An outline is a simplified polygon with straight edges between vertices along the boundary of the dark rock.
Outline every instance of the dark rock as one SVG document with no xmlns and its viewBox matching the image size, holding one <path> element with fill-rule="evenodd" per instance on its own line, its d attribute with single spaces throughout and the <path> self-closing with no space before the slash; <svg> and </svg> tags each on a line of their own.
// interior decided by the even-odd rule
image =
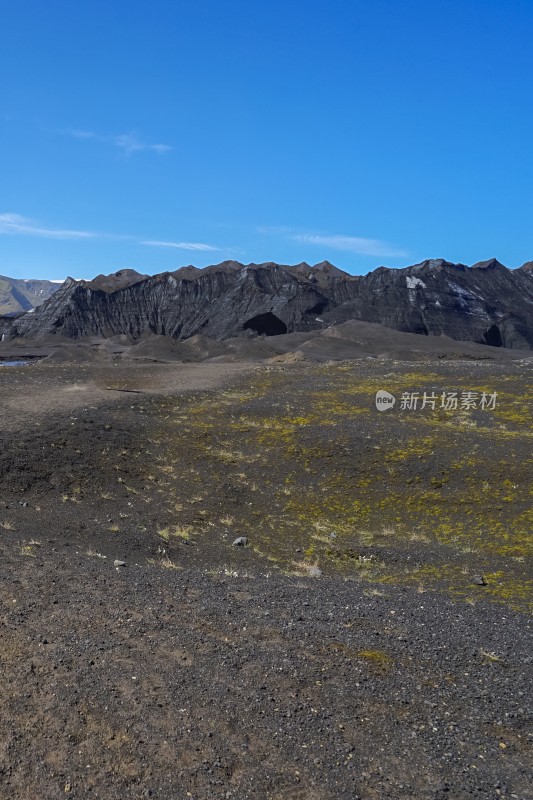
<svg viewBox="0 0 533 800">
<path fill-rule="evenodd" d="M 16 336 L 33 337 L 54 333 L 75 339 L 86 336 L 112 337 L 122 334 L 133 342 L 150 333 L 177 339 L 186 339 L 199 334 L 220 341 L 235 336 L 275 336 L 279 334 L 319 330 L 351 320 L 375 323 L 400 331 L 432 336 L 447 336 L 453 339 L 515 349 L 533 349 L 533 324 L 531 320 L 531 305 L 533 301 L 533 271 L 528 263 L 516 271 L 508 269 L 493 258 L 470 267 L 435 259 L 402 269 L 379 268 L 364 276 L 352 276 L 324 262 L 313 267 L 306 264 L 290 266 L 269 263 L 244 265 L 230 260 L 201 270 L 191 266 L 149 277 L 127 269 L 86 282 L 69 279 L 36 311 L 13 320 L 0 320 L 0 333 L 9 339 Z"/>
</svg>

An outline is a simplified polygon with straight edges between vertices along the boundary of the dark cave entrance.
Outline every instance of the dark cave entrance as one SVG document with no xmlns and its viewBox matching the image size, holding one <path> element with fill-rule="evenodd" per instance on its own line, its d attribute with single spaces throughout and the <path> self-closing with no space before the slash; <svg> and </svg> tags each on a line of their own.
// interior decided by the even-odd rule
<svg viewBox="0 0 533 800">
<path fill-rule="evenodd" d="M 327 310 L 329 306 L 329 301 L 324 298 L 318 301 L 314 306 L 307 311 L 307 313 L 312 314 L 320 314 Z"/>
<path fill-rule="evenodd" d="M 273 336 L 287 333 L 287 327 L 285 323 L 274 314 L 271 311 L 266 313 L 260 314 L 246 321 L 243 326 L 243 330 L 252 330 L 261 335 Z"/>
<path fill-rule="evenodd" d="M 485 344 L 496 347 L 502 347 L 503 343 L 502 340 L 501 333 L 497 325 L 493 324 L 485 333 L 484 336 Z"/>
</svg>

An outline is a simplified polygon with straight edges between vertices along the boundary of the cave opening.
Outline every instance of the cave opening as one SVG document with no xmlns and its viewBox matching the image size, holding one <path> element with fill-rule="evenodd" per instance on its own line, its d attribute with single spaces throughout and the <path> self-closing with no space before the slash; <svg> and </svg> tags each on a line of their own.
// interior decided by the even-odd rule
<svg viewBox="0 0 533 800">
<path fill-rule="evenodd" d="M 314 314 L 320 314 L 327 310 L 329 305 L 329 301 L 325 298 L 319 300 L 307 313 Z"/>
<path fill-rule="evenodd" d="M 287 326 L 281 319 L 271 312 L 267 312 L 253 317 L 246 321 L 243 326 L 243 330 L 252 330 L 260 335 L 273 336 L 287 333 Z"/>
<path fill-rule="evenodd" d="M 503 344 L 500 330 L 498 326 L 494 324 L 485 332 L 484 336 L 485 344 L 496 347 L 502 347 Z"/>
</svg>

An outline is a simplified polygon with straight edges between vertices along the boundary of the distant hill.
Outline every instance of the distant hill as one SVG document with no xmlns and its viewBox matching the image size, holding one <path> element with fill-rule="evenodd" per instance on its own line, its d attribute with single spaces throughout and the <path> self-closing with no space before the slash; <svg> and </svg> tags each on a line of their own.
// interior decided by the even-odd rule
<svg viewBox="0 0 533 800">
<path fill-rule="evenodd" d="M 380 267 L 364 276 L 353 276 L 325 262 L 312 266 L 304 263 L 293 266 L 268 263 L 245 265 L 231 260 L 202 269 L 190 266 L 148 277 L 127 269 L 86 282 L 69 279 L 33 313 L 0 325 L 0 332 L 7 338 L 58 334 L 73 339 L 89 336 L 108 337 L 124 335 L 134 342 L 149 333 L 183 340 L 199 334 L 220 341 L 233 337 L 271 336 L 324 329 L 352 320 L 381 325 L 393 330 L 433 337 L 446 336 L 455 340 L 521 350 L 533 350 L 533 271 L 531 261 L 518 269 L 508 269 L 495 259 L 479 262 L 471 267 L 437 258 L 401 269 Z"/>
<path fill-rule="evenodd" d="M 12 316 L 35 309 L 60 288 L 60 283 L 46 280 L 18 279 L 0 276 L 0 316 Z"/>
</svg>

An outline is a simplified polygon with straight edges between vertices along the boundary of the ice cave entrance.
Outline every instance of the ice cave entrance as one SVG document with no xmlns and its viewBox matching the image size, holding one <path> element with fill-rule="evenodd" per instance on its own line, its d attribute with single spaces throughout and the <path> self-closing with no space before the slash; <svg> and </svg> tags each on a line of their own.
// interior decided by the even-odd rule
<svg viewBox="0 0 533 800">
<path fill-rule="evenodd" d="M 266 313 L 260 314 L 246 321 L 242 328 L 245 330 L 250 329 L 261 335 L 273 336 L 287 333 L 287 327 L 285 323 L 274 314 L 271 311 Z"/>
</svg>

